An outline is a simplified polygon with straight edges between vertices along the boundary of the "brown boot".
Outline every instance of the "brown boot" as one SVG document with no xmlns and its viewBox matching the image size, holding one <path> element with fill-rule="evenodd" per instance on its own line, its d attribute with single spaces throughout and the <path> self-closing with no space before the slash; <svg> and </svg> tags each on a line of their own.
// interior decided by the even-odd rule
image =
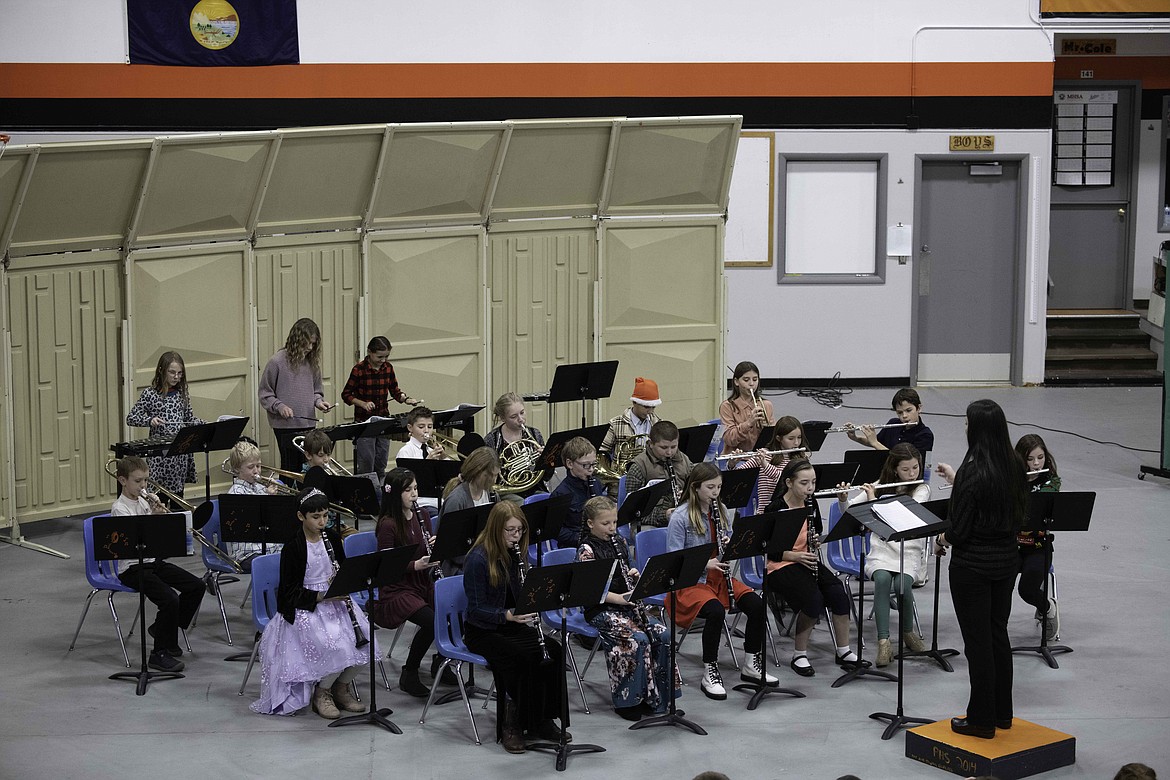
<svg viewBox="0 0 1170 780">
<path fill-rule="evenodd" d="M 356 699 L 352 694 L 348 683 L 343 683 L 339 680 L 332 685 L 330 693 L 336 706 L 342 710 L 349 712 L 365 712 L 365 706 Z"/>
<path fill-rule="evenodd" d="M 505 701 L 503 710 L 502 741 L 505 750 L 510 753 L 516 754 L 525 753 L 525 744 L 519 722 L 519 714 L 515 702 Z"/>
<path fill-rule="evenodd" d="M 340 718 L 340 712 L 337 707 L 329 690 L 324 689 L 318 685 L 314 689 L 311 702 L 311 706 L 313 711 L 323 718 L 333 720 Z"/>
<path fill-rule="evenodd" d="M 891 663 L 893 655 L 891 642 L 889 638 L 879 638 L 878 643 L 876 666 L 879 668 L 886 667 Z"/>
</svg>

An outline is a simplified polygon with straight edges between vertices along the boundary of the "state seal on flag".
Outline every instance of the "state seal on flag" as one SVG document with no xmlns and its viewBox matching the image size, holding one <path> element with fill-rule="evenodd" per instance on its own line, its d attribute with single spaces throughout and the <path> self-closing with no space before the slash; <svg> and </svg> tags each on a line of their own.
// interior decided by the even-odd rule
<svg viewBox="0 0 1170 780">
<path fill-rule="evenodd" d="M 239 35 L 240 27 L 239 17 L 234 7 L 226 0 L 200 0 L 191 11 L 189 23 L 192 36 L 203 47 L 213 50 L 221 50 L 231 45 Z"/>
</svg>

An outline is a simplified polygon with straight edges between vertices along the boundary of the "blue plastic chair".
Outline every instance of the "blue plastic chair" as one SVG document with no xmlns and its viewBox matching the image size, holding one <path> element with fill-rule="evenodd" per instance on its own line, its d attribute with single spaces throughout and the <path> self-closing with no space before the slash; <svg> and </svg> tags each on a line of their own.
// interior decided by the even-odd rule
<svg viewBox="0 0 1170 780">
<path fill-rule="evenodd" d="M 599 631 L 585 620 L 583 608 L 578 607 L 566 608 L 566 630 L 568 635 L 580 635 L 592 640 L 592 646 L 585 666 L 579 670 L 570 642 L 566 641 L 564 647 L 569 663 L 576 678 L 585 714 L 591 714 L 583 686 L 583 678 L 601 642 Z M 576 550 L 558 549 L 544 555 L 544 565 L 555 565 L 571 563 L 576 560 Z M 559 611 L 544 611 L 542 615 L 543 623 L 559 633 L 561 625 L 561 616 Z"/>
<path fill-rule="evenodd" d="M 92 589 L 87 598 L 73 638 L 68 650 L 72 651 L 91 604 L 93 597 L 103 591 L 107 592 L 107 600 L 124 658 L 126 667 L 130 667 L 126 645 L 120 627 L 120 623 L 113 599 L 115 593 L 131 593 L 138 594 L 136 590 L 123 584 L 117 576 L 115 568 L 116 561 L 97 561 L 94 554 L 93 521 L 95 517 L 109 517 L 108 512 L 84 519 L 83 525 L 84 553 L 86 578 Z"/>
<path fill-rule="evenodd" d="M 207 545 L 201 545 L 201 556 L 206 569 L 203 579 L 208 588 L 216 597 L 228 645 L 234 645 L 221 591 L 221 584 L 240 581 L 238 573 L 233 566 L 211 550 Z M 221 538 L 218 498 L 211 500 L 213 508 L 210 518 L 200 531 L 213 545 L 226 552 L 225 544 Z"/>
<path fill-rule="evenodd" d="M 419 722 L 425 724 L 426 714 L 435 698 L 440 679 L 447 668 L 453 668 L 458 684 L 460 695 L 466 707 L 473 731 L 476 746 L 482 744 L 461 672 L 463 663 L 474 664 L 487 667 L 487 659 L 468 650 L 463 637 L 463 618 L 468 606 L 462 575 L 441 578 L 435 584 L 435 647 L 444 660 L 438 669 Z"/>
<path fill-rule="evenodd" d="M 245 688 L 259 651 L 264 630 L 271 620 L 279 616 L 277 604 L 277 590 L 279 583 L 280 553 L 271 553 L 253 558 L 251 568 L 253 588 L 252 603 L 253 620 L 256 633 L 254 644 L 238 695 L 243 696 Z"/>
</svg>

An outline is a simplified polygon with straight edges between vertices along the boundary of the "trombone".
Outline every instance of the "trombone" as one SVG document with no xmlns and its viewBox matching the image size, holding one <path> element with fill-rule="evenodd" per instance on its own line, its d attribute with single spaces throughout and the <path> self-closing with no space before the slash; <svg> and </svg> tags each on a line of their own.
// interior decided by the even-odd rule
<svg viewBox="0 0 1170 780">
<path fill-rule="evenodd" d="M 195 514 L 196 509 L 195 505 L 187 501 L 158 482 L 148 477 L 147 486 L 155 492 L 144 494 L 149 503 L 164 508 L 160 499 L 160 495 L 168 499 L 182 511 Z M 193 525 L 190 529 L 193 536 L 200 544 L 233 568 L 236 573 L 244 573 L 245 569 L 241 563 L 227 552 L 216 545 L 196 528 Z M 116 479 L 116 459 L 107 460 L 104 468 L 107 474 Z"/>
<path fill-rule="evenodd" d="M 334 476 L 353 476 L 352 472 L 330 455 L 326 463 L 323 467 L 327 474 Z M 309 453 L 304 449 L 305 438 L 304 434 L 293 438 L 292 443 L 308 459 Z"/>
<path fill-rule="evenodd" d="M 432 431 L 429 442 L 433 446 L 439 449 L 443 452 L 445 458 L 453 460 L 463 460 L 466 456 L 458 451 L 458 442 L 453 438 L 442 434 L 437 431 Z"/>
<path fill-rule="evenodd" d="M 727 461 L 750 458 L 762 453 L 754 450 L 739 453 L 729 454 L 716 456 L 715 460 L 720 461 Z M 796 448 L 773 450 L 766 450 L 761 454 L 766 458 L 770 458 L 779 455 L 808 451 L 806 447 L 798 447 Z"/>
<path fill-rule="evenodd" d="M 272 467 L 265 467 L 274 474 L 267 476 L 261 474 L 256 477 L 258 483 L 275 488 L 278 494 L 287 495 L 298 495 L 298 490 L 281 482 L 275 475 L 284 475 L 296 480 L 303 480 L 304 475 Z M 349 508 L 339 504 L 329 503 L 329 509 L 352 518 L 356 518 L 355 513 Z M 234 477 L 238 475 L 230 467 L 228 458 L 221 463 L 221 471 Z"/>
</svg>

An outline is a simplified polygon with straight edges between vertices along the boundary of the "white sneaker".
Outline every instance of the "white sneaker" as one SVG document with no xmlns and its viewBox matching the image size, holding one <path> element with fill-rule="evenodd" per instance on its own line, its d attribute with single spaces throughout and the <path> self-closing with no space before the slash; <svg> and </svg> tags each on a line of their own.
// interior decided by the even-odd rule
<svg viewBox="0 0 1170 780">
<path fill-rule="evenodd" d="M 769 674 L 763 675 L 763 651 L 758 651 L 745 660 L 747 661 L 741 668 L 741 679 L 746 682 L 758 684 L 763 676 L 764 677 L 766 686 L 775 687 L 779 685 L 779 679 Z"/>
<path fill-rule="evenodd" d="M 725 700 L 727 696 L 726 692 L 717 662 L 705 663 L 705 673 L 701 683 L 701 688 L 704 694 L 709 698 L 717 700 Z"/>
</svg>

